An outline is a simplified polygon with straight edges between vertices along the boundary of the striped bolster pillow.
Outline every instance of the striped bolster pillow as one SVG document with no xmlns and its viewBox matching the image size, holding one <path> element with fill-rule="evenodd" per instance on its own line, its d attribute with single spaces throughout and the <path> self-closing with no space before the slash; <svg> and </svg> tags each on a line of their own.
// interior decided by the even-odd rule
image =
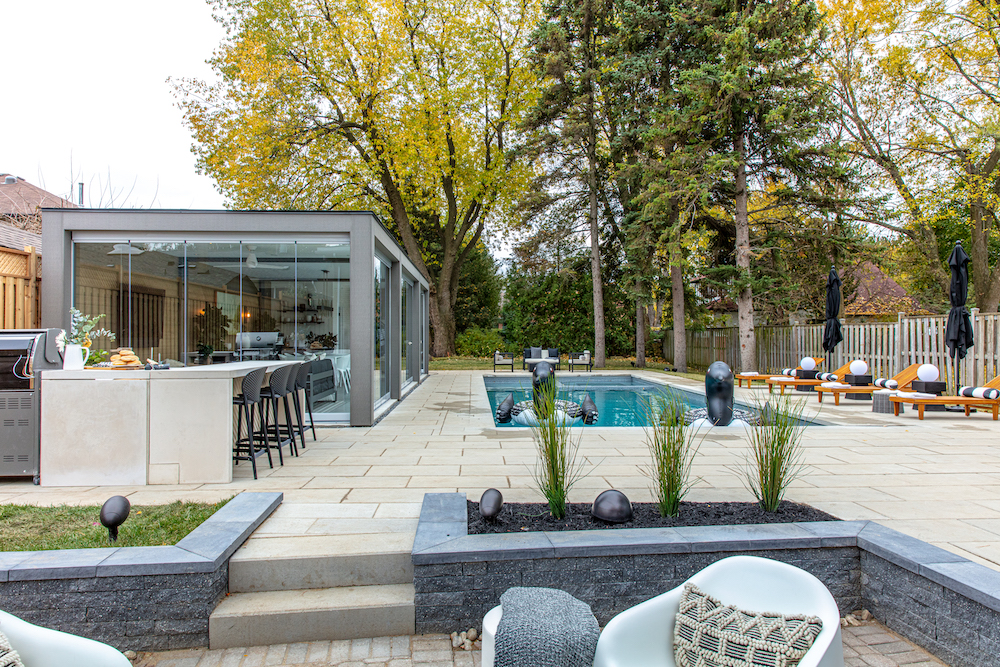
<svg viewBox="0 0 1000 667">
<path fill-rule="evenodd" d="M 792 368 L 786 368 L 782 369 L 780 374 L 782 375 L 794 377 L 796 376 L 796 369 Z"/>
<path fill-rule="evenodd" d="M 882 388 L 893 389 L 898 389 L 898 382 L 893 379 L 877 378 L 873 384 L 878 387 Z"/>
<path fill-rule="evenodd" d="M 980 387 L 962 386 L 959 392 L 959 396 L 988 399 L 991 400 L 1000 398 L 1000 393 L 997 389 L 986 387 Z"/>
<path fill-rule="evenodd" d="M 828 372 L 823 372 L 816 375 L 816 380 L 827 381 L 836 381 L 839 379 L 836 373 Z"/>
</svg>

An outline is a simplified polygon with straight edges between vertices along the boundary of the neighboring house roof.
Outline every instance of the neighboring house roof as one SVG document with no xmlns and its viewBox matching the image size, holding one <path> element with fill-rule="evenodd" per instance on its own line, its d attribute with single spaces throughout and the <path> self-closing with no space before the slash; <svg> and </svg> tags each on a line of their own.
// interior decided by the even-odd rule
<svg viewBox="0 0 1000 667">
<path fill-rule="evenodd" d="M 34 246 L 36 252 L 41 253 L 41 235 L 39 234 L 17 228 L 0 222 L 0 247 L 6 247 L 21 251 L 27 246 Z"/>
<path fill-rule="evenodd" d="M 850 275 L 857 280 L 857 289 L 853 295 L 845 296 L 844 315 L 851 316 L 895 315 L 899 312 L 916 313 L 927 312 L 917 299 L 908 294 L 906 290 L 886 274 L 874 263 L 867 261 L 862 263 L 852 270 Z"/>
<path fill-rule="evenodd" d="M 41 207 L 56 208 L 76 208 L 77 206 L 71 202 L 31 184 L 19 177 L 15 177 L 15 183 L 6 183 L 10 174 L 0 173 L 0 216 L 23 216 L 36 214 Z"/>
</svg>

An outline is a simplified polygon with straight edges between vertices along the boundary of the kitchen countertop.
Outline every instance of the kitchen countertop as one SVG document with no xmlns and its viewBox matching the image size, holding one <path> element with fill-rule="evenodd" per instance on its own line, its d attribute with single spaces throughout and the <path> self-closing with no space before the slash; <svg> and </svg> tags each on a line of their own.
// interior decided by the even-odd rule
<svg viewBox="0 0 1000 667">
<path fill-rule="evenodd" d="M 53 380 L 120 380 L 177 379 L 187 380 L 198 379 L 219 379 L 243 377 L 251 371 L 263 367 L 270 371 L 283 365 L 301 363 L 301 361 L 268 360 L 247 361 L 191 366 L 161 370 L 123 370 L 112 368 L 76 371 L 54 370 L 41 370 L 42 382 Z"/>
</svg>

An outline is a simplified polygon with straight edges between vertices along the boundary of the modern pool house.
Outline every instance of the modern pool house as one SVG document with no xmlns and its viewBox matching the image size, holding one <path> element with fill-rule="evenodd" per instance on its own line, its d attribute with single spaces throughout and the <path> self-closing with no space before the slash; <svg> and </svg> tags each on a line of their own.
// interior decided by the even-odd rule
<svg viewBox="0 0 1000 667">
<path fill-rule="evenodd" d="M 69 329 L 71 306 L 90 316 L 106 315 L 98 324 L 116 333 L 116 341 L 94 340 L 94 349 L 129 347 L 143 360 L 150 358 L 176 368 L 267 359 L 298 360 L 329 360 L 313 385 L 314 416 L 317 421 L 367 426 L 426 376 L 428 360 L 428 285 L 404 250 L 372 212 L 299 212 L 69 209 L 43 209 L 43 326 Z"/>
</svg>

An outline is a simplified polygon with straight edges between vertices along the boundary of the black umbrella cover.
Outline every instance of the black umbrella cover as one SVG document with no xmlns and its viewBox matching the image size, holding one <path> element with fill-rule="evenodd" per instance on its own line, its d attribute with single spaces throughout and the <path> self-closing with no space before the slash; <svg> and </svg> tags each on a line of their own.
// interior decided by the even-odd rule
<svg viewBox="0 0 1000 667">
<path fill-rule="evenodd" d="M 831 266 L 827 284 L 826 299 L 826 310 L 825 315 L 826 319 L 823 338 L 823 348 L 825 352 L 831 352 L 843 339 L 841 324 L 838 319 L 841 303 L 840 289 L 842 284 L 835 267 Z"/>
<path fill-rule="evenodd" d="M 949 258 L 948 263 L 951 269 L 950 301 L 951 307 L 948 317 L 945 335 L 945 342 L 948 347 L 953 358 L 957 355 L 960 360 L 965 357 L 968 349 L 974 345 L 973 332 L 969 311 L 965 306 L 968 294 L 968 270 L 969 258 L 962 247 L 960 242 L 957 242 Z"/>
</svg>

